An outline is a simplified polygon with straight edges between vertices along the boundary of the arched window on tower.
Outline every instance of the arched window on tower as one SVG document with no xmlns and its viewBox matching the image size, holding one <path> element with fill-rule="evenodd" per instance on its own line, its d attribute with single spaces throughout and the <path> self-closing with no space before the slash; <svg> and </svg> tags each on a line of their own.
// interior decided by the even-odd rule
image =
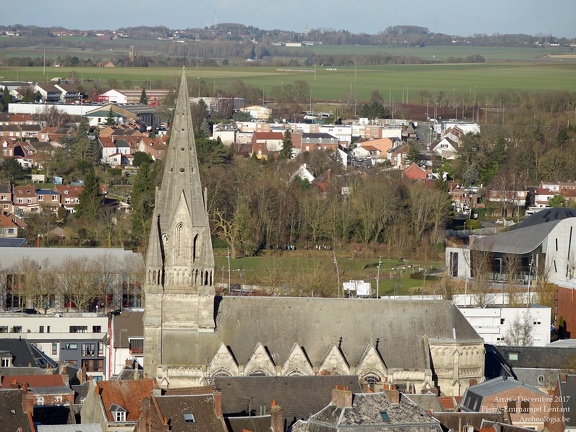
<svg viewBox="0 0 576 432">
<path fill-rule="evenodd" d="M 184 226 L 182 221 L 175 226 L 174 245 L 175 259 L 179 259 L 186 258 L 186 252 L 185 245 L 186 243 Z"/>
<path fill-rule="evenodd" d="M 193 239 L 193 257 L 192 255 L 193 262 L 195 262 L 199 252 L 198 249 L 198 234 L 196 234 Z"/>
</svg>

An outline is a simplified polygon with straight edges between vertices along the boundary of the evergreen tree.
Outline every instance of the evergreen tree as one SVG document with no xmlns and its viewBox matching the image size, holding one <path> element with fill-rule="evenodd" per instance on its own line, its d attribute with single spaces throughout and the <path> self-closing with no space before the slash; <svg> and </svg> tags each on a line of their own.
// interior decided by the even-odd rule
<svg viewBox="0 0 576 432">
<path fill-rule="evenodd" d="M 162 161 L 150 162 L 145 160 L 140 167 L 137 174 L 133 185 L 130 202 L 131 208 L 131 218 L 132 232 L 137 242 L 146 240 L 154 207 L 155 193 L 155 185 L 159 183 L 159 178 L 162 174 Z"/>
<path fill-rule="evenodd" d="M 206 118 L 204 118 L 201 124 L 199 131 L 198 130 L 198 135 L 202 137 L 208 138 L 211 136 L 210 125 L 210 124 Z"/>
<path fill-rule="evenodd" d="M 11 99 L 9 91 L 7 86 L 5 86 L 2 95 L 2 111 L 4 112 L 8 110 L 8 106 L 11 101 Z"/>
<path fill-rule="evenodd" d="M 89 220 L 95 220 L 98 216 L 103 204 L 102 196 L 100 190 L 99 180 L 92 166 L 87 174 L 84 181 L 84 188 L 79 197 L 79 203 L 76 209 L 76 218 L 85 218 Z"/>
<path fill-rule="evenodd" d="M 142 89 L 142 92 L 140 98 L 140 103 L 148 105 L 148 100 L 145 89 Z"/>
<path fill-rule="evenodd" d="M 282 142 L 282 148 L 279 154 L 279 158 L 282 159 L 290 159 L 292 155 L 292 145 L 291 132 L 287 129 L 284 134 Z"/>
<path fill-rule="evenodd" d="M 69 154 L 77 161 L 97 162 L 99 158 L 99 147 L 97 141 L 91 140 L 88 136 L 89 128 L 88 121 L 84 116 L 80 122 L 76 136 L 65 141 L 66 148 Z"/>
<path fill-rule="evenodd" d="M 0 182 L 4 183 L 4 182 L 8 181 L 13 183 L 17 180 L 21 180 L 25 178 L 26 171 L 22 167 L 16 159 L 12 158 L 4 159 L 3 161 L 0 157 Z"/>
<path fill-rule="evenodd" d="M 175 104 L 175 93 L 173 89 L 169 89 L 169 90 L 164 100 L 164 105 L 168 107 L 173 107 Z"/>
<path fill-rule="evenodd" d="M 33 93 L 30 87 L 26 87 L 22 100 L 22 102 L 33 102 L 34 100 Z"/>
<path fill-rule="evenodd" d="M 114 113 L 111 105 L 110 107 L 108 116 L 106 120 L 106 126 L 111 126 L 116 125 L 116 120 L 114 116 Z"/>
</svg>

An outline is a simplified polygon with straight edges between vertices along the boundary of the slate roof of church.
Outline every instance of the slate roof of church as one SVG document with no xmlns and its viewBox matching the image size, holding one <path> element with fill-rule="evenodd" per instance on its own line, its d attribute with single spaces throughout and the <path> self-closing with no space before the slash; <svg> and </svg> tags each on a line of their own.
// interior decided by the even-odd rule
<svg viewBox="0 0 576 432">
<path fill-rule="evenodd" d="M 331 400 L 332 389 L 337 385 L 341 387 L 347 387 L 354 392 L 361 392 L 358 376 L 352 375 L 348 376 L 298 376 L 276 377 L 259 376 L 245 377 L 214 377 L 215 387 L 222 392 L 222 411 L 225 416 L 230 417 L 246 416 L 251 413 L 258 415 L 261 407 L 266 407 L 266 414 L 269 414 L 269 408 L 273 400 L 280 406 L 288 425 L 299 419 L 306 419 L 326 406 Z M 268 418 L 268 428 L 271 422 Z"/>
<path fill-rule="evenodd" d="M 181 359 L 174 358 L 176 364 L 205 364 L 205 356 L 213 357 L 222 343 L 229 347 L 239 364 L 246 364 L 251 357 L 256 346 L 260 342 L 281 365 L 286 361 L 294 344 L 302 347 L 313 366 L 320 367 L 332 346 L 339 346 L 344 357 L 350 365 L 358 365 L 367 347 L 376 345 L 381 356 L 388 369 L 419 370 L 430 368 L 428 351 L 424 345 L 423 335 L 427 335 L 430 340 L 465 341 L 481 342 L 482 340 L 456 307 L 447 301 L 303 298 L 277 297 L 228 297 L 216 298 L 216 331 L 212 333 L 188 333 L 176 332 L 164 335 L 166 346 L 178 346 L 172 344 L 190 344 L 203 347 L 194 351 L 182 350 Z"/>
</svg>

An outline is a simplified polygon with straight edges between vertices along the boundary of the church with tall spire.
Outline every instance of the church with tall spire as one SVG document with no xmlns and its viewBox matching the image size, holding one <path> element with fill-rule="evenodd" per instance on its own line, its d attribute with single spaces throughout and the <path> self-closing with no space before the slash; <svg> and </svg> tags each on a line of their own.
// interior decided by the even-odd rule
<svg viewBox="0 0 576 432">
<path fill-rule="evenodd" d="M 418 392 L 435 389 L 446 395 L 461 395 L 469 385 L 484 380 L 484 342 L 451 301 L 438 301 L 292 297 L 216 296 L 214 288 L 214 260 L 206 201 L 200 181 L 186 76 L 183 70 L 165 163 L 162 185 L 156 192 L 156 201 L 146 259 L 144 331 L 144 373 L 166 389 L 210 384 L 216 376 L 358 375 L 361 380 L 375 386 L 392 383 L 402 390 Z"/>
</svg>

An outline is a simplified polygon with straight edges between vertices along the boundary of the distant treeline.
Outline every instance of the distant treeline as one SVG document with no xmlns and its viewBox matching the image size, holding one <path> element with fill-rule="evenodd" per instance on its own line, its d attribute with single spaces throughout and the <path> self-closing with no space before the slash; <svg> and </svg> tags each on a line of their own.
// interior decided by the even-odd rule
<svg viewBox="0 0 576 432">
<path fill-rule="evenodd" d="M 428 28 L 418 26 L 404 25 L 391 26 L 375 34 L 360 33 L 356 34 L 340 29 L 322 28 L 299 32 L 280 30 L 267 30 L 235 23 L 223 23 L 214 26 L 179 30 L 173 30 L 163 26 L 144 26 L 119 28 L 114 33 L 104 30 L 81 31 L 70 29 L 74 33 L 95 37 L 103 34 L 123 38 L 127 44 L 133 43 L 125 39 L 142 39 L 147 41 L 174 38 L 197 41 L 216 40 L 223 42 L 255 42 L 259 44 L 308 41 L 330 45 L 364 45 L 387 46 L 452 46 L 456 45 L 479 46 L 524 47 L 548 44 L 570 45 L 570 39 L 541 34 L 532 35 L 520 34 L 478 34 L 463 36 L 430 32 Z M 11 38 L 10 45 L 19 43 L 16 39 L 53 37 L 54 32 L 65 29 L 58 27 L 45 28 L 33 26 L 12 25 L 14 26 L 0 26 L 0 32 L 8 31 L 21 33 L 21 38 Z M 53 38 L 63 40 L 57 43 L 62 44 L 66 38 Z M 105 42 L 101 36 L 98 42 Z M 76 47 L 82 47 L 81 41 Z"/>
<path fill-rule="evenodd" d="M 211 47 L 196 45 L 184 53 L 169 49 L 164 51 L 165 55 L 135 55 L 132 59 L 126 55 L 97 58 L 78 56 L 59 56 L 46 60 L 50 63 L 65 67 L 94 67 L 104 60 L 110 61 L 117 67 L 178 67 L 184 65 L 191 67 L 211 67 L 240 65 L 244 66 L 311 67 L 316 65 L 324 67 L 343 66 L 371 66 L 393 64 L 467 63 L 482 63 L 486 61 L 481 55 L 473 55 L 465 57 L 451 57 L 441 60 L 434 60 L 426 59 L 415 56 L 398 56 L 385 53 L 365 54 L 360 55 L 350 54 L 327 54 L 317 55 L 310 51 L 291 52 L 292 56 L 287 58 L 279 47 L 262 47 L 247 49 L 238 43 L 236 47 L 227 46 L 212 42 L 199 44 Z M 5 58 L 3 62 L 5 66 L 22 67 L 42 66 L 45 61 L 44 56 L 19 56 Z M 253 61 L 246 63 L 246 58 Z M 179 48 L 177 45 L 168 48 Z"/>
</svg>

